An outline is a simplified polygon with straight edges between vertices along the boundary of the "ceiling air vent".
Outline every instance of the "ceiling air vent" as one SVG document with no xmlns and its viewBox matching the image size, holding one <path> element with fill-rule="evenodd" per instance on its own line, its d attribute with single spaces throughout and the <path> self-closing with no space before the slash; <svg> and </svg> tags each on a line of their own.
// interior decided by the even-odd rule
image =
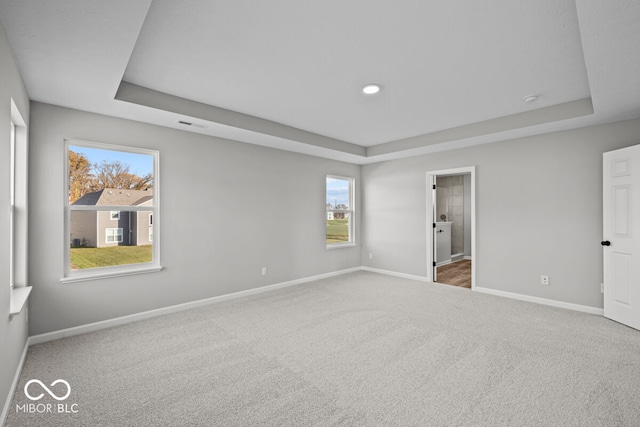
<svg viewBox="0 0 640 427">
<path fill-rule="evenodd" d="M 179 120 L 178 123 L 183 125 L 190 126 L 203 129 L 207 128 L 207 126 L 199 123 L 195 123 L 189 122 L 183 120 Z"/>
</svg>

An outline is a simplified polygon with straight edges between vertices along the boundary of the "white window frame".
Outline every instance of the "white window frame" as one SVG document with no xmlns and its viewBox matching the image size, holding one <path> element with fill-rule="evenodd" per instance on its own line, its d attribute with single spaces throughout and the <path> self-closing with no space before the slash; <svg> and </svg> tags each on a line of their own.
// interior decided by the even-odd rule
<svg viewBox="0 0 640 427">
<path fill-rule="evenodd" d="M 70 139 L 65 139 L 64 150 L 64 159 L 65 169 L 63 193 L 65 210 L 64 221 L 64 242 L 65 246 L 63 272 L 61 282 L 65 283 L 99 279 L 103 278 L 162 271 L 160 256 L 160 237 L 159 233 L 161 220 L 160 213 L 160 187 L 159 151 L 155 150 Z M 147 155 L 151 155 L 153 159 L 153 203 L 136 206 L 100 206 L 70 205 L 69 200 L 69 152 L 70 146 L 77 146 Z M 123 211 L 140 212 L 144 211 L 151 212 L 154 217 L 153 231 L 155 239 L 152 246 L 152 262 L 92 268 L 72 271 L 70 267 L 70 216 L 71 211 L 89 211 L 100 212 Z"/>
<path fill-rule="evenodd" d="M 346 242 L 338 242 L 325 244 L 327 249 L 332 249 L 350 247 L 356 246 L 355 223 L 355 178 L 328 174 L 325 179 L 325 203 L 326 211 L 324 215 L 325 221 L 325 225 L 328 217 L 327 212 L 332 212 L 335 217 L 335 213 L 343 213 L 348 216 L 349 220 L 348 225 L 349 240 Z M 347 181 L 349 182 L 349 209 L 331 209 L 326 206 L 327 180 L 329 179 L 335 179 Z M 326 240 L 326 227 L 325 229 L 325 242 Z"/>
<path fill-rule="evenodd" d="M 10 317 L 19 314 L 24 308 L 29 295 L 32 288 L 28 284 L 28 272 L 27 268 L 28 254 L 28 132 L 27 125 L 16 104 L 11 98 L 10 133 L 10 213 L 9 218 L 10 234 L 9 263 Z"/>
<path fill-rule="evenodd" d="M 151 242 L 153 242 L 153 227 L 151 226 L 149 226 L 148 229 L 149 238 L 147 239 Z"/>
<path fill-rule="evenodd" d="M 120 220 L 120 211 L 110 211 L 110 220 Z M 115 217 L 114 215 L 115 213 Z"/>
<path fill-rule="evenodd" d="M 9 281 L 10 289 L 14 289 L 15 275 L 15 233 L 16 235 L 14 218 L 16 211 L 15 195 L 16 189 L 16 126 L 12 118 L 10 122 L 10 201 L 9 224 L 10 229 L 9 234 Z"/>
<path fill-rule="evenodd" d="M 122 243 L 123 241 L 123 228 L 106 228 L 105 231 L 105 242 L 106 244 L 115 243 Z M 110 241 L 109 238 L 119 238 Z"/>
</svg>

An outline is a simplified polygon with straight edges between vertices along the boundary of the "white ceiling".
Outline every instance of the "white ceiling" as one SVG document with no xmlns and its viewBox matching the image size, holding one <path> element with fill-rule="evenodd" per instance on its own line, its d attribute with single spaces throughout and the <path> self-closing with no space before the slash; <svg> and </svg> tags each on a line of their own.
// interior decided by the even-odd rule
<svg viewBox="0 0 640 427">
<path fill-rule="evenodd" d="M 640 3 L 636 0 L 474 0 L 442 1 L 324 0 L 318 3 L 295 0 L 250 1 L 174 0 L 0 0 L 0 15 L 30 95 L 33 100 L 361 164 L 542 133 L 640 117 Z M 359 88 L 370 82 L 380 83 L 383 90 L 376 96 L 364 96 Z M 539 94 L 537 102 L 524 103 L 524 95 Z M 178 119 L 196 123 L 203 127 L 180 126 Z"/>
</svg>

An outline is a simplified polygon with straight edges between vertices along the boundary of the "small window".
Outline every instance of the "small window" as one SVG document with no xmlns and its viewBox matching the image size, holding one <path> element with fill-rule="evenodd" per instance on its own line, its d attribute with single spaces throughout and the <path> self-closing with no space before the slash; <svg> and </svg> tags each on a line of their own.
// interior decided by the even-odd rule
<svg viewBox="0 0 640 427">
<path fill-rule="evenodd" d="M 106 243 L 122 243 L 123 241 L 123 229 L 121 228 L 107 228 L 106 231 L 105 239 Z"/>
<path fill-rule="evenodd" d="M 354 221 L 354 178 L 334 176 L 327 176 L 326 181 L 326 241 L 327 247 L 335 247 L 351 245 L 355 244 Z"/>
<path fill-rule="evenodd" d="M 65 281 L 83 280 L 111 275 L 119 275 L 144 271 L 160 271 L 157 229 L 150 217 L 155 217 L 157 223 L 159 211 L 158 200 L 158 155 L 156 151 L 88 142 L 67 140 L 66 144 L 67 152 L 67 170 L 66 177 L 68 193 L 65 217 L 65 235 L 67 251 L 65 258 Z M 148 227 L 149 238 L 155 233 L 155 242 L 148 238 L 144 230 Z"/>
</svg>

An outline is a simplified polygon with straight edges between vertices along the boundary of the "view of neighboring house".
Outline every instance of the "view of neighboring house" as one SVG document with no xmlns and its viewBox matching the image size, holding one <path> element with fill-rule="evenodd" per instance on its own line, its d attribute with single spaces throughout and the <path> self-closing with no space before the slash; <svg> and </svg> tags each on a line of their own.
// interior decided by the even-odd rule
<svg viewBox="0 0 640 427">
<path fill-rule="evenodd" d="M 117 210 L 115 211 L 71 211 L 70 225 L 71 241 L 72 246 L 104 247 L 115 246 L 139 246 L 152 244 L 153 238 L 153 213 L 146 211 L 135 211 Z M 152 189 L 142 190 L 131 190 L 106 188 L 102 190 L 86 194 L 72 205 L 101 206 L 151 206 L 153 199 Z"/>
</svg>

